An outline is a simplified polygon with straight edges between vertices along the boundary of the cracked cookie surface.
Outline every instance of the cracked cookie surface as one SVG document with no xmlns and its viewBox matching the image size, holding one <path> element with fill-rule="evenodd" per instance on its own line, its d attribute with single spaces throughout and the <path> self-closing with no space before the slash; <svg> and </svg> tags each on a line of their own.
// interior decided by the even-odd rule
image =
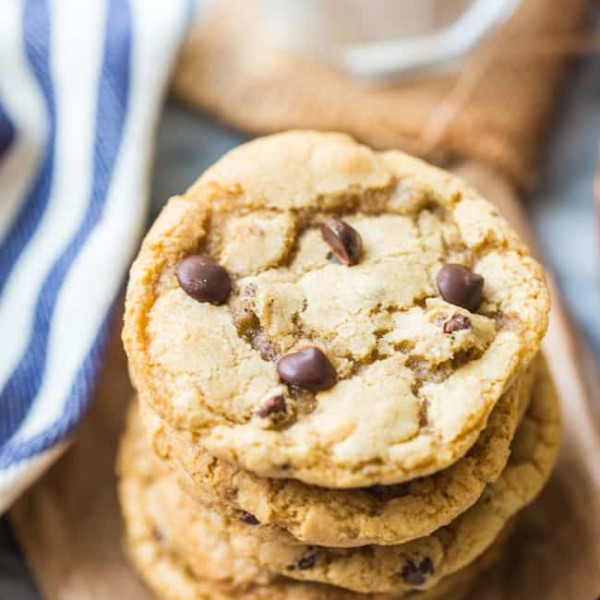
<svg viewBox="0 0 600 600">
<path fill-rule="evenodd" d="M 197 437 L 211 454 L 265 477 L 293 478 L 332 489 L 398 483 L 441 470 L 465 454 L 476 440 L 498 400 L 534 356 L 547 325 L 548 297 L 542 271 L 517 236 L 489 203 L 455 177 L 399 152 L 376 153 L 343 135 L 308 132 L 292 132 L 258 140 L 232 151 L 206 172 L 185 194 L 171 199 L 148 234 L 131 271 L 123 336 L 135 385 L 143 398 L 170 424 Z M 361 244 L 350 264 L 344 264 L 344 236 L 326 240 L 321 227 L 333 217 L 360 235 Z M 197 268 L 195 281 L 176 276 L 182 261 L 199 254 L 209 257 L 219 267 L 220 289 Z M 466 266 L 473 280 L 456 278 L 440 288 L 439 271 L 448 264 Z M 320 363 L 295 360 L 287 371 L 279 367 L 282 359 L 308 347 L 319 353 Z M 443 300 L 466 297 L 457 284 L 476 286 L 468 294 L 470 310 Z M 262 416 L 274 398 L 283 398 L 281 410 Z M 199 293 L 196 284 L 209 285 L 209 294 Z"/>
<path fill-rule="evenodd" d="M 492 544 L 509 520 L 536 496 L 543 486 L 555 460 L 560 434 L 558 407 L 553 385 L 547 371 L 543 369 L 535 385 L 532 401 L 514 439 L 511 457 L 507 466 L 497 481 L 487 486 L 478 502 L 448 525 L 428 536 L 395 546 L 370 546 L 348 549 L 332 548 L 302 544 L 282 530 L 264 527 L 246 518 L 234 517 L 196 503 L 180 489 L 176 479 L 158 463 L 147 462 L 147 472 L 124 469 L 125 477 L 147 478 L 152 489 L 152 497 L 147 509 L 154 509 L 177 546 L 196 572 L 206 573 L 207 529 L 231 554 L 232 558 L 252 567 L 246 578 L 240 569 L 234 569 L 240 579 L 235 585 L 242 586 L 249 581 L 267 582 L 276 574 L 299 580 L 324 583 L 363 593 L 399 593 L 417 589 L 429 589 L 451 574 L 470 564 Z M 141 454 L 152 454 L 148 448 L 142 445 Z M 228 561 L 217 561 L 220 569 Z"/>
<path fill-rule="evenodd" d="M 496 480 L 505 466 L 516 427 L 530 400 L 533 382 L 540 358 L 536 358 L 526 372 L 499 401 L 491 415 L 486 428 L 466 455 L 443 471 L 399 485 L 343 490 L 331 490 L 288 479 L 268 479 L 259 477 L 213 457 L 183 434 L 172 429 L 143 402 L 139 407 L 145 433 L 154 452 L 178 477 L 180 485 L 191 495 L 205 504 L 214 503 L 235 513 L 251 515 L 260 524 L 278 526 L 305 543 L 328 546 L 347 547 L 375 544 L 396 544 L 427 535 L 445 525 L 477 501 L 487 484 Z"/>
</svg>

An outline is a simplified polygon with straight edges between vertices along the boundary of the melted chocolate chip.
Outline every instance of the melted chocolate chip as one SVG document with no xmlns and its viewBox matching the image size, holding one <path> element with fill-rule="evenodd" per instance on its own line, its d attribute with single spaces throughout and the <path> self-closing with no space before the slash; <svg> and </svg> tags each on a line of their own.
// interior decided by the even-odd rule
<svg viewBox="0 0 600 600">
<path fill-rule="evenodd" d="M 443 328 L 443 332 L 448 334 L 467 329 L 471 328 L 471 322 L 470 318 L 464 315 L 457 313 L 452 316 L 449 320 L 444 323 Z"/>
<path fill-rule="evenodd" d="M 450 303 L 464 308 L 474 313 L 481 303 L 484 280 L 482 276 L 472 272 L 469 268 L 458 264 L 446 264 L 440 270 L 437 275 L 436 281 L 439 292 L 443 299 Z"/>
<path fill-rule="evenodd" d="M 425 583 L 429 575 L 433 574 L 434 570 L 433 562 L 429 557 L 425 557 L 421 562 L 417 564 L 411 560 L 406 562 L 402 570 L 402 577 L 406 583 L 416 586 L 420 586 Z"/>
<path fill-rule="evenodd" d="M 317 558 L 316 553 L 314 553 L 303 557 L 297 562 L 298 569 L 302 570 L 306 570 L 312 568 L 316 563 Z"/>
<path fill-rule="evenodd" d="M 276 395 L 268 399 L 255 411 L 255 415 L 261 418 L 266 418 L 274 414 L 284 412 L 286 411 L 286 402 L 284 396 L 280 395 Z"/>
<path fill-rule="evenodd" d="M 314 547 L 310 546 L 305 553 L 296 563 L 292 564 L 287 567 L 290 570 L 306 570 L 314 567 L 317 561 L 317 552 Z"/>
<path fill-rule="evenodd" d="M 160 542 L 164 541 L 164 537 L 161 531 L 155 526 L 153 526 L 151 532 L 152 537 L 155 541 Z"/>
<path fill-rule="evenodd" d="M 288 354 L 279 359 L 276 365 L 277 372 L 282 380 L 290 385 L 294 385 L 307 390 L 318 391 L 327 389 L 336 384 L 337 376 L 334 368 L 325 354 L 318 347 L 308 347 L 298 351 Z"/>
<path fill-rule="evenodd" d="M 321 232 L 324 240 L 330 247 L 335 257 L 342 263 L 347 266 L 355 265 L 359 262 L 362 251 L 362 241 L 359 233 L 352 227 L 344 221 L 337 219 L 330 219 L 321 224 Z"/>
<path fill-rule="evenodd" d="M 206 255 L 191 255 L 181 260 L 177 266 L 176 275 L 181 288 L 194 299 L 200 302 L 206 302 L 217 305 L 225 303 L 231 291 L 231 282 L 228 272 L 220 265 L 210 257 Z"/>
<path fill-rule="evenodd" d="M 255 526 L 260 524 L 260 521 L 253 515 L 252 514 L 242 510 L 239 517 L 241 521 L 249 525 L 251 525 Z"/>
</svg>

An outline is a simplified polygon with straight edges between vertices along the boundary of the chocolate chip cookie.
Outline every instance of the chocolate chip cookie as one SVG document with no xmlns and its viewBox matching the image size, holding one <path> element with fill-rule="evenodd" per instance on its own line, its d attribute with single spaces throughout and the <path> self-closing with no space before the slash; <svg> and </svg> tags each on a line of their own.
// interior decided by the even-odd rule
<svg viewBox="0 0 600 600">
<path fill-rule="evenodd" d="M 502 396 L 493 411 L 486 427 L 475 444 L 464 457 L 443 471 L 399 485 L 343 490 L 331 490 L 290 479 L 271 479 L 261 478 L 214 457 L 190 441 L 187 436 L 170 428 L 144 403 L 140 408 L 144 428 L 154 452 L 177 474 L 180 483 L 188 493 L 205 504 L 216 503 L 222 512 L 225 508 L 245 519 L 253 519 L 256 523 L 276 525 L 305 543 L 329 546 L 346 547 L 373 544 L 398 544 L 427 535 L 448 523 L 476 502 L 487 484 L 496 480 L 507 462 L 515 429 L 530 399 L 533 382 L 538 366 L 536 360 L 510 390 Z"/>
<path fill-rule="evenodd" d="M 147 462 L 142 464 L 151 472 L 125 472 L 125 477 L 140 477 L 149 482 L 153 492 L 151 501 L 146 504 L 162 515 L 161 522 L 196 573 L 204 577 L 216 576 L 212 570 L 208 571 L 205 554 L 216 553 L 207 541 L 207 530 L 217 537 L 216 548 L 226 543 L 233 560 L 238 559 L 248 566 L 248 581 L 269 582 L 276 574 L 299 580 L 324 583 L 363 593 L 397 593 L 432 587 L 445 577 L 470 564 L 493 543 L 506 523 L 525 505 L 535 497 L 545 482 L 555 459 L 560 430 L 556 396 L 548 373 L 544 368 L 536 383 L 531 404 L 515 437 L 510 461 L 498 480 L 487 487 L 479 501 L 450 524 L 428 536 L 395 546 L 370 546 L 348 549 L 304 545 L 282 530 L 266 528 L 249 519 L 231 517 L 197 503 L 181 491 L 173 475 Z M 217 561 L 220 569 L 225 562 Z M 245 586 L 247 580 L 236 583 Z"/>
<path fill-rule="evenodd" d="M 475 577 L 495 559 L 510 527 L 504 531 L 495 545 L 470 566 L 440 582 L 436 587 L 426 591 L 395 594 L 361 594 L 326 585 L 297 581 L 256 568 L 256 563 L 235 555 L 232 545 L 225 537 L 219 521 L 205 520 L 203 530 L 197 530 L 202 542 L 194 556 L 189 556 L 178 546 L 169 527 L 157 494 L 162 482 L 149 469 L 152 458 L 142 435 L 132 419 L 121 448 L 119 465 L 120 475 L 119 494 L 125 521 L 126 549 L 130 559 L 142 577 L 160 598 L 167 600 L 278 600 L 389 600 L 401 598 L 416 600 L 458 600 L 466 595 Z"/>
<path fill-rule="evenodd" d="M 170 425 L 195 437 L 214 456 L 264 477 L 296 479 L 331 489 L 396 484 L 439 471 L 462 457 L 476 441 L 499 399 L 535 355 L 547 326 L 549 303 L 543 273 L 523 243 L 492 206 L 459 179 L 399 152 L 376 153 L 343 135 L 293 131 L 257 140 L 236 149 L 219 161 L 182 195 L 171 198 L 149 233 L 131 270 L 123 335 L 133 379 L 140 394 Z"/>
</svg>

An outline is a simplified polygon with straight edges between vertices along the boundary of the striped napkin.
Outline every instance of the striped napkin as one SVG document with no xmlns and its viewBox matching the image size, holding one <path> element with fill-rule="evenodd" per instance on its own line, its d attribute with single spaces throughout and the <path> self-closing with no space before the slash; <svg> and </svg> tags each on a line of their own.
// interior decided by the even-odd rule
<svg viewBox="0 0 600 600">
<path fill-rule="evenodd" d="M 193 8 L 191 0 L 0 0 L 0 511 L 6 510 L 18 495 L 59 456 L 86 409 L 98 372 L 113 307 L 144 225 L 148 195 L 148 178 L 156 129 L 169 72 Z"/>
</svg>

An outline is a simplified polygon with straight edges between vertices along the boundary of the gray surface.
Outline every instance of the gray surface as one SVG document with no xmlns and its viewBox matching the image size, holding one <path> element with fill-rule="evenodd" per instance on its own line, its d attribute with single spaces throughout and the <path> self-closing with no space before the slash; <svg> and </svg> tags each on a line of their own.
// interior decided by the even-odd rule
<svg viewBox="0 0 600 600">
<path fill-rule="evenodd" d="M 598 158 L 600 135 L 600 59 L 589 59 L 573 80 L 566 96 L 557 125 L 550 136 L 547 154 L 542 162 L 540 183 L 530 207 L 530 216 L 542 245 L 544 257 L 555 273 L 566 300 L 581 329 L 588 338 L 600 362 L 600 213 L 596 212 L 593 190 L 593 180 Z"/>
<path fill-rule="evenodd" d="M 549 140 L 547 155 L 544 160 L 540 185 L 530 206 L 531 217 L 541 240 L 546 260 L 557 275 L 559 283 L 576 318 L 600 358 L 600 250 L 598 246 L 598 223 L 594 208 L 592 181 L 596 163 L 598 142 L 600 135 L 600 60 L 591 58 L 579 68 L 559 113 L 553 135 Z M 171 104 L 167 109 L 160 131 L 153 185 L 153 214 L 157 211 L 164 200 L 192 182 L 200 172 L 227 150 L 244 140 L 244 136 Z M 7 524 L 4 519 L 0 524 L 0 600 L 40 600 L 21 559 Z"/>
</svg>

